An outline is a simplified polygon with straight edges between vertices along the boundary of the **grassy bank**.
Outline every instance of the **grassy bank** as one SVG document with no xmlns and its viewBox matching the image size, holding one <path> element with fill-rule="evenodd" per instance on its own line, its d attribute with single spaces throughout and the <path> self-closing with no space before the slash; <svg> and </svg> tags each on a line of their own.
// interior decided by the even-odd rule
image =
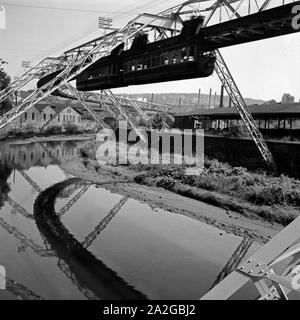
<svg viewBox="0 0 300 320">
<path fill-rule="evenodd" d="M 21 127 L 11 128 L 5 131 L 1 132 L 0 136 L 0 140 L 5 140 L 9 139 L 22 138 L 26 139 L 34 137 L 46 137 L 54 135 L 69 135 L 76 134 L 91 133 L 94 131 L 88 130 L 84 130 L 78 126 L 73 124 L 67 124 L 63 127 L 59 126 L 55 126 L 57 125 L 50 126 L 42 130 L 32 127 L 33 126 Z"/>
<path fill-rule="evenodd" d="M 233 167 L 226 163 L 222 163 L 214 159 L 205 158 L 203 172 L 198 175 L 186 175 L 184 167 L 176 165 L 165 165 L 131 164 L 126 167 L 133 172 L 134 180 L 137 183 L 152 186 L 162 187 L 171 191 L 226 209 L 238 212 L 246 216 L 251 216 L 256 215 L 268 221 L 275 222 L 285 225 L 289 223 L 298 215 L 300 207 L 300 181 L 283 175 L 279 176 L 275 176 L 269 175 L 261 171 L 251 172 L 245 168 L 241 167 Z M 95 147 L 93 143 L 88 143 L 81 151 L 81 155 L 85 158 L 95 160 Z"/>
</svg>

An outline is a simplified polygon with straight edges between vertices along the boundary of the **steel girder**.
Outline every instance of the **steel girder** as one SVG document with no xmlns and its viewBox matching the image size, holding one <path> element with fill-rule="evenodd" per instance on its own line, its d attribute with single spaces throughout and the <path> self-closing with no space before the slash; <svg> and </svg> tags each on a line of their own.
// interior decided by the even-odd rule
<svg viewBox="0 0 300 320">
<path fill-rule="evenodd" d="M 251 279 L 257 288 L 260 299 L 267 300 L 287 299 L 287 295 L 291 290 L 300 292 L 300 290 L 294 286 L 293 279 L 299 271 L 300 255 L 300 240 L 299 236 L 300 222 L 300 217 L 298 217 L 281 231 L 272 239 L 249 258 L 238 266 L 237 269 L 227 276 L 223 281 L 218 284 L 202 297 L 203 300 L 224 300 L 228 299 L 233 295 Z M 284 270 L 278 274 L 275 267 L 279 267 L 280 263 L 285 265 Z"/>
<path fill-rule="evenodd" d="M 268 147 L 265 142 L 263 137 L 252 115 L 249 111 L 245 102 L 230 72 L 222 56 L 218 50 L 215 51 L 216 61 L 215 66 L 215 70 L 217 74 L 233 104 L 239 113 L 243 121 L 251 136 L 258 148 L 263 158 L 266 163 L 272 166 L 274 165 L 274 160 L 272 155 Z"/>
</svg>

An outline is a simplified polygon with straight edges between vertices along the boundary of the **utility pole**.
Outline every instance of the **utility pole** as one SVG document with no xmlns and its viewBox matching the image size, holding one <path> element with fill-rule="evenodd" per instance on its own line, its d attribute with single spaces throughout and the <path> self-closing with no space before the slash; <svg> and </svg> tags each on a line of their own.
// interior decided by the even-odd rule
<svg viewBox="0 0 300 320">
<path fill-rule="evenodd" d="M 213 106 L 215 109 L 216 105 L 216 98 L 217 92 L 215 92 L 214 97 L 214 102 Z"/>
<path fill-rule="evenodd" d="M 181 97 L 179 97 L 179 111 L 181 111 Z"/>
<path fill-rule="evenodd" d="M 198 105 L 197 103 L 198 107 L 199 108 L 200 108 L 201 94 L 201 90 L 199 87 L 198 94 Z"/>
<path fill-rule="evenodd" d="M 224 94 L 224 85 L 221 85 L 220 100 L 220 108 L 223 108 Z"/>
<path fill-rule="evenodd" d="M 212 90 L 210 87 L 209 98 L 209 105 L 208 106 L 210 110 L 211 104 L 211 96 Z"/>
</svg>

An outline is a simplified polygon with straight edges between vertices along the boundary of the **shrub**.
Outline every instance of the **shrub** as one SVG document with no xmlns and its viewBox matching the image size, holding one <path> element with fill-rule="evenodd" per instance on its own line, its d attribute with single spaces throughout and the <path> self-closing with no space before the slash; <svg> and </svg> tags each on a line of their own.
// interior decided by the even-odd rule
<svg viewBox="0 0 300 320">
<path fill-rule="evenodd" d="M 71 123 L 67 123 L 64 125 L 64 129 L 65 133 L 70 134 L 82 133 L 82 129 L 77 126 L 77 125 Z"/>
<path fill-rule="evenodd" d="M 29 124 L 30 125 L 28 125 L 24 127 L 18 127 L 12 128 L 7 131 L 7 136 L 19 137 L 22 136 L 28 136 L 26 137 L 33 135 L 37 133 L 38 131 L 35 127 Z"/>
<path fill-rule="evenodd" d="M 21 128 L 12 128 L 7 131 L 7 136 L 11 136 L 15 137 L 15 136 L 17 137 L 22 135 L 23 134 L 23 130 L 22 132 Z"/>
<path fill-rule="evenodd" d="M 62 131 L 62 127 L 57 125 L 52 125 L 54 126 L 50 126 L 43 130 L 44 133 L 47 134 L 51 135 L 61 133 Z"/>
</svg>

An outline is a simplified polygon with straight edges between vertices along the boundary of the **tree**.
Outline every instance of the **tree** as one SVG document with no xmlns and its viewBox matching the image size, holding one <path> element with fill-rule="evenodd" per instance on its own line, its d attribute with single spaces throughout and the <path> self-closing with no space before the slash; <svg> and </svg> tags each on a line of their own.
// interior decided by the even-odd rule
<svg viewBox="0 0 300 320">
<path fill-rule="evenodd" d="M 152 128 L 157 129 L 161 129 L 167 126 L 172 126 L 172 125 L 174 122 L 174 118 L 171 116 L 165 113 L 156 113 L 152 118 L 151 125 L 152 123 Z"/>
<path fill-rule="evenodd" d="M 10 83 L 10 79 L 11 80 L 7 73 L 5 71 L 3 67 L 3 66 L 8 63 L 6 62 L 0 58 L 0 91 L 1 91 L 8 87 Z M 0 114 L 4 114 L 5 113 L 9 110 L 11 109 L 12 105 L 11 101 L 8 98 L 1 102 L 0 103 Z"/>
</svg>

